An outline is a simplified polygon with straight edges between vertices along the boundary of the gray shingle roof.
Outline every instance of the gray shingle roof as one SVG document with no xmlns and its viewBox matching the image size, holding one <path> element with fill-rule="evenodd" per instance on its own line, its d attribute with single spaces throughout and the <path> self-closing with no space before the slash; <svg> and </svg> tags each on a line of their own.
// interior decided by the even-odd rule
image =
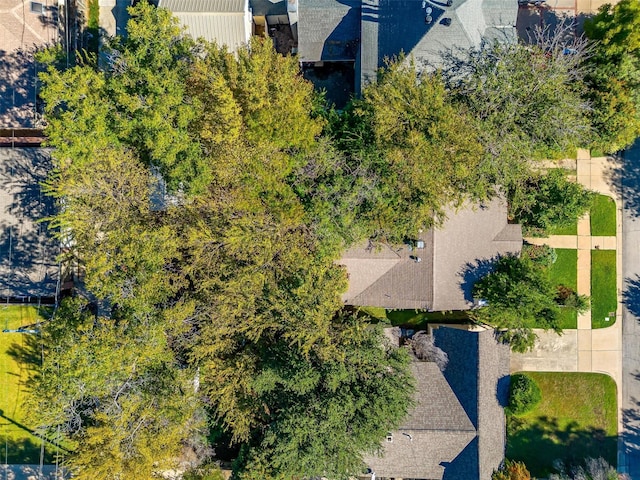
<svg viewBox="0 0 640 480">
<path fill-rule="evenodd" d="M 249 40 L 251 33 L 251 18 L 248 8 L 248 0 L 158 0 L 158 7 L 169 9 L 179 19 L 180 23 L 187 27 L 187 31 L 192 37 L 197 38 L 201 37 L 209 41 L 214 41 L 219 45 L 227 45 L 230 50 L 234 51 Z"/>
<path fill-rule="evenodd" d="M 375 71 L 382 66 L 384 58 L 398 55 L 401 51 L 412 56 L 418 65 L 441 65 L 441 54 L 445 51 L 468 48 L 479 45 L 483 37 L 508 41 L 516 41 L 515 26 L 518 6 L 516 0 L 453 0 L 452 6 L 446 8 L 444 0 L 427 1 L 426 6 L 432 9 L 431 16 L 433 20 L 430 24 L 426 24 L 425 19 L 426 15 L 420 0 L 363 0 L 363 4 L 371 4 L 370 13 L 365 14 L 364 6 L 362 12 L 362 36 L 360 81 L 362 86 L 375 79 Z M 445 19 L 450 19 L 450 26 L 441 22 Z"/>
<path fill-rule="evenodd" d="M 471 291 L 474 282 L 486 273 L 491 259 L 509 253 L 519 253 L 522 246 L 522 234 L 520 225 L 508 225 L 506 203 L 500 198 L 495 198 L 484 206 L 466 207 L 457 212 L 450 210 L 446 221 L 441 229 L 432 229 L 421 236 L 425 244 L 425 249 L 409 250 L 408 245 L 372 247 L 368 244 L 360 245 L 346 251 L 339 262 L 346 267 L 349 277 L 349 288 L 343 297 L 345 304 L 410 309 L 414 308 L 438 311 L 460 310 L 469 309 L 473 305 Z M 415 257 L 419 257 L 422 261 L 416 262 Z"/>
<path fill-rule="evenodd" d="M 411 371 L 416 379 L 416 404 L 400 428 L 392 434 L 392 442 L 384 441 L 381 456 L 372 456 L 365 458 L 365 463 L 380 477 L 401 477 L 435 479 L 441 479 L 444 472 L 441 462 L 450 462 L 476 437 L 476 430 L 436 364 L 428 362 L 413 362 Z"/>
<path fill-rule="evenodd" d="M 360 9 L 361 2 L 357 0 L 299 0 L 298 11 L 298 56 L 301 62 L 336 61 L 355 61 L 359 49 L 360 39 Z"/>
<path fill-rule="evenodd" d="M 382 441 L 381 456 L 367 456 L 364 461 L 378 477 L 395 477 L 452 480 L 490 480 L 492 471 L 498 467 L 504 456 L 505 444 L 505 420 L 502 406 L 506 400 L 509 369 L 509 348 L 496 341 L 493 331 L 474 332 L 458 329 L 442 327 L 434 332 L 436 344 L 449 355 L 449 363 L 443 374 L 434 363 L 416 362 L 411 366 L 417 385 L 415 397 L 416 405 L 400 428 L 392 433 L 393 442 Z"/>
</svg>

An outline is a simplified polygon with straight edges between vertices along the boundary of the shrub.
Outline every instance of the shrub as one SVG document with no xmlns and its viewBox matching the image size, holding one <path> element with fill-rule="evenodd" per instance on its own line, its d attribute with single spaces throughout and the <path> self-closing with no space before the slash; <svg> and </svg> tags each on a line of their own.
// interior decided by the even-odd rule
<svg viewBox="0 0 640 480">
<path fill-rule="evenodd" d="M 558 285 L 557 290 L 556 302 L 560 305 L 566 307 L 575 309 L 578 313 L 582 313 L 588 310 L 590 302 L 588 296 L 584 295 L 580 295 L 573 289 L 564 285 Z"/>
<path fill-rule="evenodd" d="M 521 415 L 533 409 L 541 401 L 541 392 L 536 382 L 529 376 L 523 373 L 512 375 L 509 392 L 509 404 L 506 410 L 509 415 Z"/>
<path fill-rule="evenodd" d="M 527 257 L 536 263 L 543 266 L 548 267 L 555 263 L 558 257 L 555 249 L 547 245 L 537 245 L 525 244 L 522 249 L 522 255 Z"/>
<path fill-rule="evenodd" d="M 531 476 L 525 464 L 522 462 L 513 461 L 506 459 L 501 468 L 493 473 L 491 479 L 494 480 L 531 480 Z"/>
</svg>

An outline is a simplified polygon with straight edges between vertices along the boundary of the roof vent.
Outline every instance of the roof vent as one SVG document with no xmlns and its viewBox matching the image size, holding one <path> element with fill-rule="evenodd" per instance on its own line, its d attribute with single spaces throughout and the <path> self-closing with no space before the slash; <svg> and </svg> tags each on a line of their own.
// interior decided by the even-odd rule
<svg viewBox="0 0 640 480">
<path fill-rule="evenodd" d="M 425 247 L 425 243 L 424 241 L 419 239 L 420 240 L 417 240 L 415 245 L 417 249 L 424 249 Z"/>
<path fill-rule="evenodd" d="M 387 442 L 392 443 L 393 441 L 393 435 L 390 431 L 388 434 L 387 432 L 386 440 Z"/>
<path fill-rule="evenodd" d="M 31 2 L 30 5 L 30 10 L 32 13 L 43 14 L 44 11 L 43 4 L 38 2 Z"/>
</svg>

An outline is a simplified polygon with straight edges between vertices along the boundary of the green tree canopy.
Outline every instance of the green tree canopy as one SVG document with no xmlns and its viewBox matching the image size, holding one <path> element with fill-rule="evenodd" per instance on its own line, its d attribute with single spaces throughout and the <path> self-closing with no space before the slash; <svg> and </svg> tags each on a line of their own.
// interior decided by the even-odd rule
<svg viewBox="0 0 640 480">
<path fill-rule="evenodd" d="M 100 304 L 98 316 L 89 315 L 81 301 L 70 302 L 46 328 L 46 378 L 39 379 L 36 391 L 48 392 L 37 405 L 43 427 L 60 430 L 74 450 L 70 462 L 80 475 L 88 475 L 91 465 L 102 459 L 96 479 L 112 473 L 125 478 L 150 478 L 153 471 L 170 467 L 184 447 L 198 445 L 204 407 L 214 423 L 243 448 L 235 472 L 246 478 L 360 474 L 362 453 L 372 450 L 406 413 L 412 388 L 405 351 L 383 348 L 383 336 L 363 318 L 344 314 L 341 296 L 348 282 L 344 269 L 333 263 L 340 249 L 368 232 L 367 201 L 377 195 L 351 193 L 354 185 L 360 193 L 377 186 L 367 173 L 352 181 L 344 157 L 320 136 L 325 121 L 317 114 L 312 87 L 299 74 L 296 60 L 278 55 L 268 41 L 256 40 L 236 53 L 187 37 L 168 13 L 141 2 L 132 8 L 127 37 L 109 42 L 105 66 L 85 63 L 64 71 L 52 64 L 42 77 L 49 138 L 56 167 L 46 186 L 61 206 L 53 221 L 69 259 L 85 270 L 85 295 Z M 335 226 L 331 219 L 354 207 L 356 211 Z"/>
<path fill-rule="evenodd" d="M 636 0 L 623 0 L 613 5 L 603 5 L 594 17 L 586 20 L 584 26 L 585 34 L 591 41 L 592 54 L 586 61 L 589 73 L 587 80 L 589 88 L 588 95 L 594 106 L 591 116 L 597 135 L 593 147 L 609 152 L 615 152 L 631 144 L 640 134 L 640 7 Z"/>
<path fill-rule="evenodd" d="M 589 138 L 590 124 L 588 117 L 589 105 L 583 98 L 583 72 L 581 65 L 583 55 L 579 49 L 574 55 L 566 55 L 564 46 L 542 35 L 536 45 L 508 44 L 495 41 L 486 43 L 459 56 L 448 56 L 445 72 L 447 84 L 454 94 L 457 101 L 466 107 L 472 117 L 481 121 L 482 141 L 488 153 L 499 159 L 504 166 L 497 165 L 500 183 L 506 186 L 512 183 L 515 175 L 523 170 L 522 160 L 554 158 L 572 152 Z"/>
<path fill-rule="evenodd" d="M 486 301 L 487 305 L 472 312 L 473 317 L 478 321 L 495 326 L 501 333 L 504 340 L 510 343 L 514 351 L 526 351 L 532 347 L 536 337 L 530 329 L 534 328 L 551 329 L 557 332 L 561 332 L 558 322 L 559 308 L 555 301 L 556 290 L 546 270 L 525 257 L 506 256 L 500 258 L 495 262 L 493 271 L 475 283 L 473 292 L 474 297 Z"/>
<path fill-rule="evenodd" d="M 452 104 L 440 75 L 420 75 L 414 65 L 399 58 L 380 73 L 377 83 L 367 86 L 361 100 L 353 102 L 343 117 L 334 124 L 333 135 L 341 149 L 348 155 L 347 165 L 354 171 L 363 172 L 363 177 L 376 185 L 375 193 L 367 198 L 365 216 L 376 234 L 390 239 L 415 238 L 419 230 L 430 227 L 445 207 L 451 204 L 460 204 L 466 199 L 482 199 L 491 195 L 493 185 L 487 185 L 478 173 L 483 151 L 474 122 L 462 111 Z"/>
<path fill-rule="evenodd" d="M 151 478 L 153 471 L 175 468 L 182 450 L 189 445 L 201 443 L 205 432 L 202 405 L 195 397 L 193 385 L 194 371 L 179 364 L 169 348 L 161 319 L 120 309 L 108 318 L 91 313 L 92 308 L 85 300 L 70 298 L 64 301 L 44 330 L 44 343 L 47 347 L 42 370 L 35 383 L 30 407 L 33 415 L 49 435 L 61 435 L 74 452 L 66 460 L 77 479 Z"/>
<path fill-rule="evenodd" d="M 569 181 L 562 170 L 552 170 L 543 174 L 537 173 L 532 175 L 518 186 L 509 190 L 510 206 L 510 216 L 528 230 L 533 233 L 543 233 L 554 227 L 565 227 L 574 223 L 588 211 L 593 200 L 593 193 L 576 182 Z"/>
</svg>

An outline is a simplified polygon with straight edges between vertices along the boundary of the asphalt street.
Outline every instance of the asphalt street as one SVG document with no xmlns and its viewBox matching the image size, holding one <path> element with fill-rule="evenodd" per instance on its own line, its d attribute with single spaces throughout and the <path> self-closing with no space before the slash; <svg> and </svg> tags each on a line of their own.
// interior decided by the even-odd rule
<svg viewBox="0 0 640 480">
<path fill-rule="evenodd" d="M 618 468 L 620 472 L 626 473 L 634 480 L 640 480 L 640 139 L 624 153 L 619 170 L 613 174 L 619 180 L 615 183 L 622 184 L 623 212 L 622 234 L 623 238 L 623 354 L 622 364 L 623 368 L 622 389 L 623 428 L 619 442 Z"/>
</svg>

